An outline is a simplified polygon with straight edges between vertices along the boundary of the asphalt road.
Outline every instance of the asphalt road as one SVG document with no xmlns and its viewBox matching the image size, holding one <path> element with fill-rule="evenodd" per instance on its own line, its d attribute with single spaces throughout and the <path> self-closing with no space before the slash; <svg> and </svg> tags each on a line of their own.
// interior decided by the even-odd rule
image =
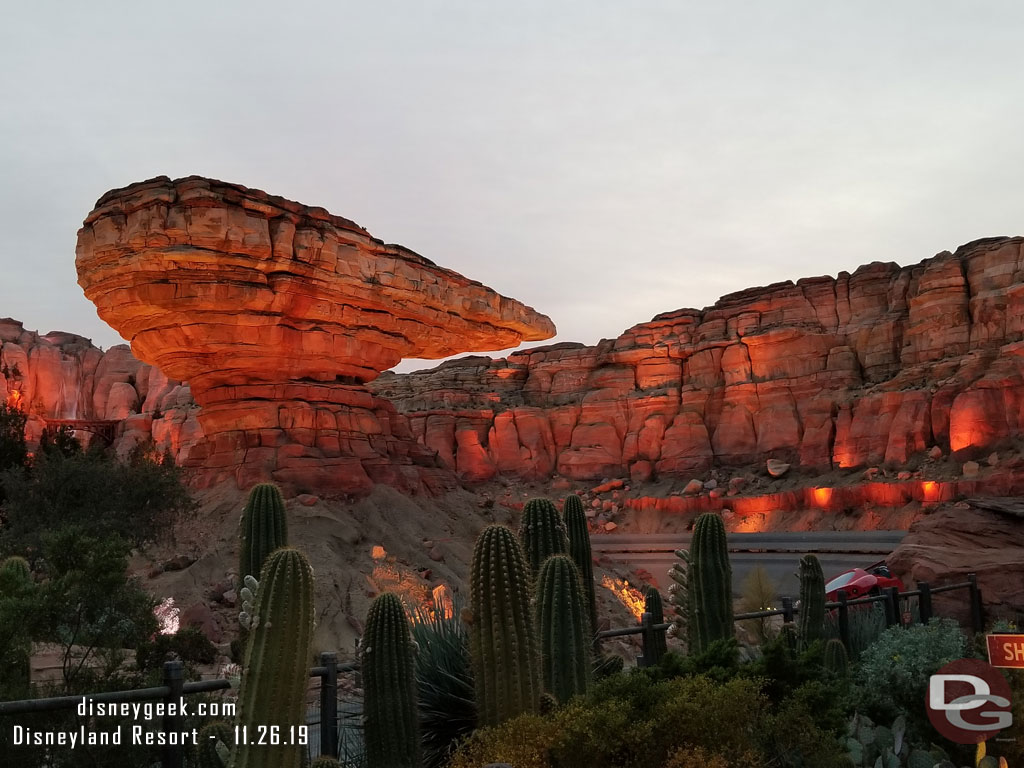
<svg viewBox="0 0 1024 768">
<path fill-rule="evenodd" d="M 887 556 L 899 543 L 906 531 L 830 532 L 806 533 L 764 533 L 730 534 L 728 540 L 733 576 L 734 594 L 739 594 L 747 574 L 757 566 L 763 567 L 775 584 L 780 596 L 799 594 L 799 583 L 796 573 L 800 557 L 806 553 L 815 553 L 821 562 L 826 581 L 848 569 L 873 565 Z M 689 535 L 653 534 L 610 534 L 592 537 L 593 553 L 634 568 L 643 568 L 652 574 L 659 588 L 666 589 L 671 582 L 666 572 L 678 560 L 673 551 L 689 548 Z"/>
</svg>

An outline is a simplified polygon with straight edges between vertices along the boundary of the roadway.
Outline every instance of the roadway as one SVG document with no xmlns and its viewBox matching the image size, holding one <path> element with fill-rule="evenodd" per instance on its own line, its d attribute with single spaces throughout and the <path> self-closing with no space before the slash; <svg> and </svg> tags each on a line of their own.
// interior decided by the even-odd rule
<svg viewBox="0 0 1024 768">
<path fill-rule="evenodd" d="M 819 531 L 795 533 L 786 532 L 734 533 L 728 535 L 734 594 L 739 595 L 746 575 L 756 566 L 761 565 L 773 581 L 780 596 L 799 596 L 799 582 L 796 574 L 800 557 L 807 553 L 815 553 L 821 562 L 826 581 L 848 569 L 872 565 L 883 559 L 897 547 L 906 531 Z M 680 560 L 674 555 L 675 549 L 689 549 L 691 533 L 679 534 L 608 534 L 591 537 L 594 555 L 604 557 L 633 569 L 642 568 L 651 573 L 659 587 L 664 590 L 672 583 L 667 573 L 672 564 Z"/>
</svg>

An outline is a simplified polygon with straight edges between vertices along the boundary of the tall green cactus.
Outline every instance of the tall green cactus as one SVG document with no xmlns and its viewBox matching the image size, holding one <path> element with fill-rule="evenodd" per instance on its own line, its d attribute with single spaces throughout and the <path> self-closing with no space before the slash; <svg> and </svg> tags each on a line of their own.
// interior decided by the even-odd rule
<svg viewBox="0 0 1024 768">
<path fill-rule="evenodd" d="M 824 655 L 824 664 L 825 668 L 837 676 L 844 677 L 848 671 L 848 655 L 845 647 L 839 639 L 831 639 L 825 644 Z"/>
<path fill-rule="evenodd" d="M 554 555 L 543 563 L 537 583 L 536 624 L 541 637 L 541 652 L 544 689 L 552 694 L 560 703 L 564 703 L 574 696 L 585 692 L 590 682 L 592 669 L 591 648 L 593 633 L 578 570 L 570 556 Z"/>
<path fill-rule="evenodd" d="M 491 525 L 484 529 L 476 543 L 471 565 L 470 648 L 473 666 L 479 724 L 483 726 L 496 725 L 521 713 L 537 711 L 541 694 L 538 646 L 531 608 L 531 576 L 525 556 L 514 534 L 505 526 Z"/>
<path fill-rule="evenodd" d="M 400 598 L 393 593 L 385 592 L 378 596 L 370 607 L 361 644 L 360 660 L 364 686 L 364 734 L 369 768 L 420 768 L 420 754 L 414 645 L 405 611 Z"/>
<path fill-rule="evenodd" d="M 244 659 L 244 671 L 239 698 L 239 723 L 247 728 L 253 742 L 259 728 L 277 726 L 281 739 L 291 741 L 297 737 L 299 726 L 305 725 L 305 697 L 309 676 L 309 659 L 314 623 L 313 572 L 305 557 L 295 548 L 282 548 L 272 552 L 263 564 Z M 230 762 L 231 768 L 300 768 L 303 749 L 297 745 L 238 744 Z"/>
<path fill-rule="evenodd" d="M 563 518 L 568 532 L 569 553 L 579 570 L 592 628 L 596 632 L 598 624 L 595 584 L 593 569 L 593 560 L 589 530 L 582 501 L 577 494 L 567 496 L 563 503 Z"/>
<path fill-rule="evenodd" d="M 568 553 L 569 544 L 566 527 L 553 503 L 549 499 L 538 498 L 528 501 L 525 505 L 520 527 L 519 535 L 534 578 L 536 578 L 545 560 L 552 555 Z"/>
<path fill-rule="evenodd" d="M 244 583 L 245 576 L 250 575 L 258 578 L 266 557 L 276 549 L 286 546 L 288 541 L 284 501 L 279 490 L 275 485 L 267 483 L 254 486 L 251 490 L 244 508 L 240 525 L 240 558 L 238 579 L 240 584 Z"/>
<path fill-rule="evenodd" d="M 645 591 L 645 601 L 644 612 L 650 614 L 650 622 L 655 625 L 664 623 L 664 611 L 662 598 L 655 586 L 649 585 Z M 665 632 L 658 631 L 653 634 L 653 641 L 649 641 L 646 650 L 647 662 L 652 665 L 657 664 L 667 651 L 667 641 Z"/>
<path fill-rule="evenodd" d="M 0 597 L 7 596 L 13 596 L 32 582 L 32 575 L 28 562 L 20 556 L 11 556 L 0 562 Z"/>
<path fill-rule="evenodd" d="M 697 653 L 706 650 L 714 641 L 734 637 L 731 565 L 729 561 L 725 530 L 722 518 L 713 513 L 705 513 L 698 518 L 695 524 L 691 547 L 688 580 L 690 616 L 688 627 L 690 638 L 690 653 Z"/>
<path fill-rule="evenodd" d="M 805 647 L 823 636 L 825 615 L 825 588 L 823 572 L 820 563 L 815 555 L 809 554 L 801 558 L 799 568 L 800 592 L 799 625 L 800 644 Z"/>
</svg>

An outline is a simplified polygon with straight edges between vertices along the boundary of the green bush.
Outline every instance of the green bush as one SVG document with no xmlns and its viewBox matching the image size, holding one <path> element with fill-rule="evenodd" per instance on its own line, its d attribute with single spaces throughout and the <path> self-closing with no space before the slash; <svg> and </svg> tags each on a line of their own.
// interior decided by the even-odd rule
<svg viewBox="0 0 1024 768">
<path fill-rule="evenodd" d="M 925 625 L 919 624 L 904 628 L 896 625 L 882 633 L 878 640 L 862 653 L 859 665 L 852 671 L 857 690 L 855 697 L 858 710 L 876 722 L 894 722 L 901 714 L 907 717 L 908 739 L 928 741 L 924 737 L 931 734 L 923 706 L 929 677 L 945 664 L 964 657 L 967 651 L 967 639 L 954 620 L 936 618 Z"/>
<path fill-rule="evenodd" d="M 666 670 L 653 674 L 641 669 L 602 680 L 585 696 L 578 697 L 547 716 L 522 715 L 496 728 L 480 729 L 459 749 L 450 768 L 477 768 L 490 762 L 506 762 L 514 768 L 659 768 L 663 766 L 730 765 L 835 768 L 846 765 L 837 735 L 821 727 L 816 720 L 814 696 L 793 696 L 780 707 L 774 707 L 757 680 L 737 678 L 722 683 L 704 675 L 666 678 Z"/>
<path fill-rule="evenodd" d="M 29 468 L 15 467 L 0 473 L 0 481 L 5 497 L 3 508 L 5 524 L 0 535 L 0 554 L 21 554 L 33 563 L 38 559 L 44 534 L 66 525 L 78 525 L 96 537 L 116 536 L 137 547 L 150 543 L 166 532 L 178 516 L 195 508 L 184 485 L 180 469 L 164 458 L 155 457 L 148 447 L 139 447 L 123 462 L 111 450 L 95 449 L 69 455 L 57 450 L 39 453 Z"/>
<path fill-rule="evenodd" d="M 158 634 L 138 647 L 136 651 L 136 664 L 142 671 L 160 670 L 164 662 L 173 658 L 180 659 L 189 669 L 200 663 L 200 665 L 212 664 L 217 658 L 217 649 L 200 629 L 193 627 L 188 627 L 173 634 Z"/>
</svg>

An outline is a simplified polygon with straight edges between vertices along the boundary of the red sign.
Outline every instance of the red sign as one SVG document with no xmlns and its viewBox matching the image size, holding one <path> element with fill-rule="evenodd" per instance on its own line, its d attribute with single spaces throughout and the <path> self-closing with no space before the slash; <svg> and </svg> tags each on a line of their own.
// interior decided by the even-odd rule
<svg viewBox="0 0 1024 768">
<path fill-rule="evenodd" d="M 1024 634 L 990 634 L 986 636 L 989 662 L 993 667 L 1002 668 L 1024 668 Z"/>
</svg>

